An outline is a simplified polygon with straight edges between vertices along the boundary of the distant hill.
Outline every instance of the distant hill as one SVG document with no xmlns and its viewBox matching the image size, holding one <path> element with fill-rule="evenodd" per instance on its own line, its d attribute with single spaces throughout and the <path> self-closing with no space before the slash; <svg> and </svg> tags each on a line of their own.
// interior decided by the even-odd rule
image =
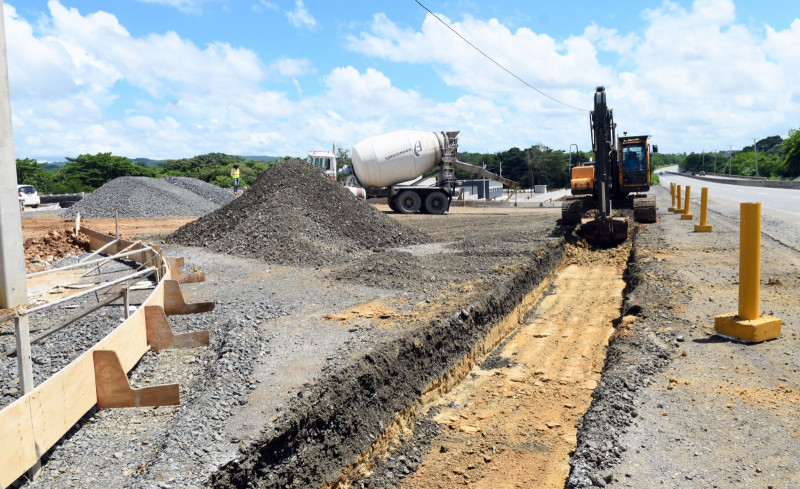
<svg viewBox="0 0 800 489">
<path fill-rule="evenodd" d="M 155 160 L 147 158 L 143 158 L 129 158 L 135 164 L 143 164 L 150 167 L 154 166 L 158 166 L 162 164 L 165 160 Z"/>
<path fill-rule="evenodd" d="M 269 156 L 249 155 L 240 156 L 243 158 L 247 161 L 253 160 L 254 161 L 271 162 L 276 160 L 281 157 Z"/>
</svg>

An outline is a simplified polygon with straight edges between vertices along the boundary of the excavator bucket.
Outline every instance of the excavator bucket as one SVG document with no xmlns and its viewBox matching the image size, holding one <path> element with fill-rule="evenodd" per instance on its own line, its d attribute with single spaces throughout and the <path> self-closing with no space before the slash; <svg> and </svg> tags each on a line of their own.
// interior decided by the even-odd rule
<svg viewBox="0 0 800 489">
<path fill-rule="evenodd" d="M 628 231 L 628 219 L 624 217 L 616 217 L 604 219 L 598 218 L 583 219 L 581 223 L 581 231 L 585 238 L 590 244 L 603 247 L 608 246 L 615 246 L 623 242 L 627 239 Z"/>
</svg>

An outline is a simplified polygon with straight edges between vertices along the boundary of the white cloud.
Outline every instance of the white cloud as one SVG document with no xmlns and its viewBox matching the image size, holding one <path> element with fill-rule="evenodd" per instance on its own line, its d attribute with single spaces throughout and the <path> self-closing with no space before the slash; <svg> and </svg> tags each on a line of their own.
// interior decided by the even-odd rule
<svg viewBox="0 0 800 489">
<path fill-rule="evenodd" d="M 304 59 L 281 58 L 275 61 L 270 68 L 282 76 L 289 77 L 294 77 L 314 73 L 315 71 L 310 60 Z"/>
<path fill-rule="evenodd" d="M 800 63 L 800 19 L 793 22 L 790 29 L 778 31 L 767 25 L 764 32 L 737 21 L 733 0 L 696 0 L 688 9 L 666 0 L 661 7 L 642 11 L 641 31 L 621 32 L 616 28 L 592 24 L 581 33 L 561 40 L 523 27 L 513 31 L 495 19 L 483 20 L 468 17 L 456 22 L 439 16 L 487 54 L 531 84 L 570 105 L 588 108 L 595 85 L 606 85 L 619 126 L 632 132 L 653 134 L 665 151 L 676 151 L 725 148 L 730 144 L 742 146 L 754 135 L 783 134 L 798 125 L 800 73 L 795 67 Z M 464 100 L 483 105 L 488 117 L 499 117 L 503 133 L 518 137 L 517 145 L 539 141 L 563 147 L 572 142 L 587 141 L 589 136 L 585 116 L 570 117 L 570 110 L 531 91 L 499 69 L 456 36 L 429 14 L 419 29 L 401 27 L 381 13 L 376 15 L 367 29 L 347 39 L 350 50 L 391 62 L 431 65 L 438 76 Z M 477 121 L 470 106 L 455 104 L 469 122 Z M 601 63 L 600 51 L 613 54 L 611 62 Z M 497 125 L 480 129 L 489 135 Z M 505 119 L 499 115 L 505 112 L 513 115 Z"/>
<path fill-rule="evenodd" d="M 286 14 L 291 24 L 295 27 L 300 28 L 300 27 L 313 28 L 316 26 L 316 20 L 304 5 L 302 0 L 296 0 L 295 5 L 295 9 L 292 11 L 287 11 Z"/>
<path fill-rule="evenodd" d="M 275 4 L 266 0 L 258 0 L 258 2 L 252 4 L 251 8 L 254 12 L 258 13 L 262 13 L 268 10 L 279 11 L 279 7 Z"/>
<path fill-rule="evenodd" d="M 186 13 L 199 13 L 202 9 L 203 4 L 215 0 L 138 0 L 145 3 L 160 4 L 175 8 Z"/>
<path fill-rule="evenodd" d="M 217 41 L 201 46 L 173 32 L 132 35 L 115 16 L 105 12 L 83 13 L 50 0 L 49 14 L 35 23 L 24 20 L 10 4 L 4 6 L 16 149 L 19 155 L 70 155 L 108 151 L 130 156 L 177 157 L 219 151 L 237 154 L 301 155 L 313 147 L 328 147 L 334 139 L 343 148 L 369 136 L 398 129 L 461 130 L 462 150 L 495 151 L 541 143 L 565 149 L 571 142 L 588 149 L 588 115 L 549 101 L 507 75 L 429 16 L 415 29 L 401 26 L 379 13 L 367 29 L 347 38 L 350 49 L 390 64 L 414 64 L 414 70 L 430 67 L 430 77 L 439 77 L 451 90 L 440 101 L 426 91 L 427 83 L 399 83 L 380 70 L 343 64 L 319 75 L 310 59 L 283 57 L 265 60 L 252 50 Z M 800 64 L 800 19 L 781 31 L 766 25 L 762 30 L 739 22 L 730 0 L 698 0 L 688 9 L 672 3 L 641 13 L 641 31 L 622 32 L 612 26 L 589 25 L 580 33 L 561 40 L 526 28 L 511 29 L 499 20 L 467 17 L 451 24 L 492 57 L 540 89 L 569 104 L 588 108 L 595 85 L 606 84 L 620 130 L 652 134 L 661 151 L 708 150 L 746 145 L 751 137 L 783 134 L 800 124 L 800 72 L 794 68 Z"/>
</svg>

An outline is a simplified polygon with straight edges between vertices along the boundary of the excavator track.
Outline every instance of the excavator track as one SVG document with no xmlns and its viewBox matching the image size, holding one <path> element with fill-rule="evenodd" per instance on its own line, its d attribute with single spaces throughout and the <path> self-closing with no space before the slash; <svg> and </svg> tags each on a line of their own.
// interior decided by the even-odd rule
<svg viewBox="0 0 800 489">
<path fill-rule="evenodd" d="M 633 209 L 634 221 L 638 223 L 655 223 L 657 219 L 656 214 L 656 196 L 648 194 L 643 197 L 633 198 Z"/>
<path fill-rule="evenodd" d="M 563 202 L 562 207 L 562 223 L 567 225 L 580 223 L 584 213 L 584 199 L 568 199 Z"/>
</svg>

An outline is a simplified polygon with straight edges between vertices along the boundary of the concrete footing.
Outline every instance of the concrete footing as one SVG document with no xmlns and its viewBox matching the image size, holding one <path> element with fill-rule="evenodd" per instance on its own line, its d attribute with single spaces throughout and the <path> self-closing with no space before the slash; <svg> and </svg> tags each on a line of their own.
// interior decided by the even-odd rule
<svg viewBox="0 0 800 489">
<path fill-rule="evenodd" d="M 686 211 L 684 209 L 680 208 L 673 208 L 672 212 L 678 214 L 682 214 Z"/>
<path fill-rule="evenodd" d="M 711 232 L 712 230 L 712 226 L 710 225 L 703 225 L 697 224 L 699 225 L 694 225 L 694 231 L 697 232 Z"/>
<path fill-rule="evenodd" d="M 679 218 L 682 220 L 691 220 L 693 219 L 693 215 L 691 214 L 684 214 Z"/>
<path fill-rule="evenodd" d="M 715 316 L 715 333 L 748 342 L 756 343 L 780 337 L 781 333 L 781 319 L 769 316 L 761 316 L 756 319 L 748 320 L 739 318 L 737 312 Z"/>
</svg>

